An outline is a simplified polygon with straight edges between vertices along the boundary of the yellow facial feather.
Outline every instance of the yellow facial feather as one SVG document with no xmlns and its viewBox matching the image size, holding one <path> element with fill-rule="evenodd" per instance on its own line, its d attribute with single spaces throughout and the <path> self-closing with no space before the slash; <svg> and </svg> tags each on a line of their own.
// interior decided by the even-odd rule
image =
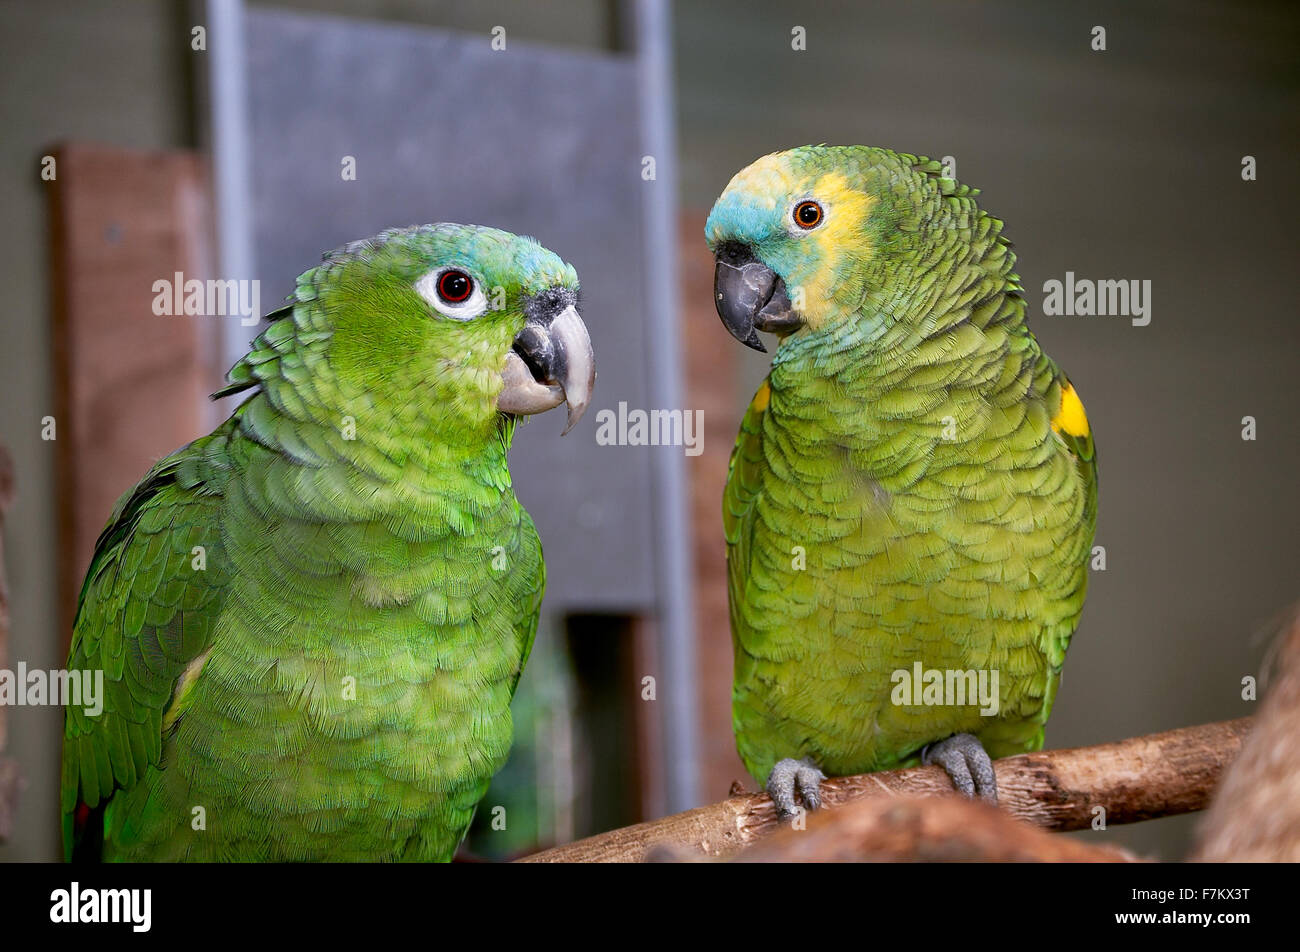
<svg viewBox="0 0 1300 952">
<path fill-rule="evenodd" d="M 735 174 L 725 191 L 741 191 L 750 196 L 757 207 L 772 209 L 796 188 L 797 183 L 783 154 L 775 153 L 760 158 Z"/>
<path fill-rule="evenodd" d="M 821 323 L 831 299 L 832 279 L 841 261 L 848 257 L 859 263 L 867 262 L 873 254 L 867 223 L 876 199 L 852 186 L 841 172 L 830 172 L 819 177 L 805 194 L 795 195 L 792 201 L 810 198 L 821 204 L 825 215 L 823 224 L 808 232 L 804 239 L 813 243 L 815 248 L 809 256 L 817 265 L 814 275 L 803 285 L 805 321 L 815 330 Z"/>
</svg>

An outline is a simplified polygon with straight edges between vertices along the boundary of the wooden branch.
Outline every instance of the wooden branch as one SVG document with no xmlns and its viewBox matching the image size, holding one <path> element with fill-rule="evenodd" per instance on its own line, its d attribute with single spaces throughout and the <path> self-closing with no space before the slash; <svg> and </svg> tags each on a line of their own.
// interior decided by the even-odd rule
<svg viewBox="0 0 1300 952">
<path fill-rule="evenodd" d="M 1204 809 L 1224 769 L 1240 749 L 1252 721 L 1246 718 L 1174 730 L 1092 747 L 1046 751 L 1014 756 L 995 762 L 1001 808 L 1010 815 L 1050 831 L 1082 830 L 1093 824 L 1095 807 L 1103 807 L 1108 826 Z M 523 862 L 635 862 L 644 860 L 651 849 L 660 843 L 690 858 L 729 856 L 778 827 L 774 806 L 765 794 L 748 794 L 658 820 L 612 831 L 525 857 Z M 939 767 L 919 767 L 829 780 L 823 784 L 823 796 L 829 808 L 863 798 L 905 795 L 952 795 L 952 786 Z"/>
<path fill-rule="evenodd" d="M 1192 859 L 1216 862 L 1300 862 L 1300 678 L 1300 612 L 1296 612 L 1275 643 L 1272 675 L 1268 680 L 1259 715 L 1238 759 L 1231 766 L 1212 806 L 1202 820 L 1198 846 Z"/>
<path fill-rule="evenodd" d="M 739 862 L 1136 862 L 1134 855 L 1113 846 L 1087 843 L 1077 838 L 1057 836 L 1014 818 L 984 803 L 951 796 L 909 797 L 870 797 L 809 816 L 805 831 L 786 826 L 735 856 Z"/>
</svg>

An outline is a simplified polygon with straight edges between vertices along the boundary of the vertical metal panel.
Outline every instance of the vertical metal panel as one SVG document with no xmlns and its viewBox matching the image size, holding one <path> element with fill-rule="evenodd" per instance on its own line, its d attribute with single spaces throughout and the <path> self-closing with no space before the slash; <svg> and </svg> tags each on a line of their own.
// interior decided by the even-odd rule
<svg viewBox="0 0 1300 952">
<path fill-rule="evenodd" d="M 650 495 L 651 449 L 597 446 L 595 416 L 603 407 L 648 407 L 642 325 L 658 316 L 643 300 L 644 266 L 635 72 L 627 57 L 547 49 L 508 39 L 506 51 L 493 51 L 488 36 L 252 9 L 247 16 L 253 195 L 258 268 L 267 308 L 291 290 L 294 277 L 317 262 L 322 251 L 386 228 L 433 221 L 476 222 L 534 236 L 576 266 L 582 283 L 582 310 L 596 350 L 599 378 L 592 406 L 576 429 L 561 440 L 562 414 L 533 418 L 518 432 L 511 460 L 516 491 L 537 522 L 549 567 L 546 611 L 648 612 L 654 605 Z M 356 181 L 342 178 L 344 156 L 356 159 Z"/>
<path fill-rule="evenodd" d="M 207 67 L 205 90 L 207 95 L 209 148 L 211 153 L 214 208 L 217 224 L 218 276 L 227 279 L 247 279 L 254 274 L 253 233 L 250 172 L 251 150 L 245 60 L 245 7 L 242 0 L 206 0 L 207 45 Z M 255 329 L 229 318 L 222 324 L 221 361 L 228 368 L 245 353 Z"/>
<path fill-rule="evenodd" d="M 641 135 L 646 154 L 655 159 L 656 177 L 643 188 L 646 227 L 647 299 L 655 302 L 655 320 L 646 326 L 646 354 L 651 408 L 685 408 L 681 364 L 678 263 L 676 258 L 677 156 L 673 116 L 671 9 L 667 0 L 644 0 L 635 4 L 634 39 L 636 46 Z M 663 676 L 658 698 L 664 709 L 667 798 L 668 809 L 674 813 L 698 804 L 698 700 L 692 578 L 693 549 L 688 522 L 689 506 L 684 456 L 674 448 L 661 448 L 653 455 L 655 524 L 655 575 L 659 609 L 657 630 Z"/>
</svg>

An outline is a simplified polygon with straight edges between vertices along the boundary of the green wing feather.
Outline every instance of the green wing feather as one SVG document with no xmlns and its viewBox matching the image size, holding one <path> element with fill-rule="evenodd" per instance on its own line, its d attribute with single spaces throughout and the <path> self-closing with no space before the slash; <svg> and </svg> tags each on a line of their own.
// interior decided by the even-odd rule
<svg viewBox="0 0 1300 952">
<path fill-rule="evenodd" d="M 1091 546 L 1095 531 L 1098 503 L 1099 481 L 1096 451 L 1090 427 L 1081 432 L 1074 432 L 1061 428 L 1054 428 L 1054 432 L 1074 458 L 1082 482 L 1083 506 L 1081 522 L 1085 526 L 1087 545 Z M 1050 663 L 1048 679 L 1041 715 L 1041 723 L 1045 724 L 1051 712 L 1059 683 L 1065 655 L 1077 624 L 1065 630 L 1047 634 L 1049 641 L 1044 646 L 1044 652 Z M 1054 361 L 1044 356 L 1040 360 L 1050 381 L 1047 392 L 1049 405 L 1060 405 L 1065 392 L 1073 389 L 1072 384 Z M 1088 574 L 1087 569 L 1081 574 L 1079 588 L 1074 594 L 1080 609 L 1086 593 Z M 1092 558 L 1090 549 L 1085 555 L 1085 564 Z"/>
<path fill-rule="evenodd" d="M 738 622 L 737 607 L 743 596 L 749 566 L 753 529 L 751 513 L 762 486 L 761 472 L 764 465 L 761 436 L 761 420 L 766 411 L 770 385 L 765 378 L 747 409 L 729 463 L 728 477 L 723 496 L 723 520 L 727 549 L 728 588 L 730 598 L 733 642 L 737 642 L 743 629 Z"/>
<path fill-rule="evenodd" d="M 763 455 L 761 429 L 770 396 L 770 381 L 765 378 L 747 409 L 730 459 L 728 477 L 723 496 L 723 520 L 726 545 L 730 623 L 732 633 L 735 680 L 738 685 L 747 682 L 754 676 L 754 654 L 746 650 L 747 643 L 751 647 L 763 634 L 745 623 L 740 607 L 750 598 L 749 587 L 756 504 L 762 492 L 762 473 L 766 465 Z M 743 756 L 747 746 L 753 739 L 733 710 L 733 728 Z"/>
<path fill-rule="evenodd" d="M 62 809 L 65 856 L 69 860 L 80 843 L 96 844 L 100 830 L 74 828 L 78 804 L 85 804 L 95 821 L 115 792 L 135 786 L 161 760 L 164 718 L 182 672 L 211 645 L 213 620 L 224 582 L 220 535 L 214 531 L 225 467 L 221 452 L 225 438 L 222 430 L 163 459 L 117 505 L 97 544 L 79 599 L 68 669 L 104 671 L 103 709 L 97 717 L 74 705 L 67 708 L 62 766 Z M 194 569 L 197 547 L 201 545 L 206 568 Z"/>
</svg>

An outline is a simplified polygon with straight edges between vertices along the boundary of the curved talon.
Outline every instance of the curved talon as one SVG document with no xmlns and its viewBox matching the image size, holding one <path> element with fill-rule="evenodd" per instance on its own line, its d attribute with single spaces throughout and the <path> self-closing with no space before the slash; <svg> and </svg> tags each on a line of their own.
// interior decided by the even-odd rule
<svg viewBox="0 0 1300 952">
<path fill-rule="evenodd" d="M 780 818 L 785 819 L 796 814 L 795 792 L 797 792 L 808 812 L 818 810 L 822 806 L 820 783 L 826 777 L 810 758 L 799 760 L 787 758 L 778 762 L 773 768 L 765 785 L 766 789 L 776 806 Z"/>
<path fill-rule="evenodd" d="M 943 768 L 958 791 L 971 798 L 979 797 L 993 803 L 998 801 L 996 778 L 991 759 L 978 739 L 974 735 L 962 733 L 954 735 L 940 742 L 926 746 L 922 751 L 921 758 L 923 764 L 937 764 Z"/>
</svg>

